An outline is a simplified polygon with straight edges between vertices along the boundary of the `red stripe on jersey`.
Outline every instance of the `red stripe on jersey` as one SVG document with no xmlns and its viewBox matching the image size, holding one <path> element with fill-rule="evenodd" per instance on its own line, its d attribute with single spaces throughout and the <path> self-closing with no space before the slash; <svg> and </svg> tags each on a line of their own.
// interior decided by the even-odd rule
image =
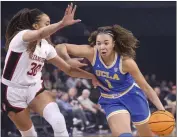
<svg viewBox="0 0 177 137">
<path fill-rule="evenodd" d="M 19 60 L 20 60 L 20 58 L 22 54 L 23 53 L 19 53 L 12 51 L 11 52 L 8 59 L 6 66 L 4 70 L 3 77 L 8 80 L 11 80 L 14 73 Z"/>
</svg>

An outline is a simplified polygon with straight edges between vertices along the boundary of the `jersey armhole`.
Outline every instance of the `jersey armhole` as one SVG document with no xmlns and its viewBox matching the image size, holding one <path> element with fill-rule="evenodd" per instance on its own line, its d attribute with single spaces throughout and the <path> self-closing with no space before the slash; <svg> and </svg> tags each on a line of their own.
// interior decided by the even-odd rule
<svg viewBox="0 0 177 137">
<path fill-rule="evenodd" d="M 19 52 L 17 53 L 22 52 L 26 51 L 27 47 L 29 42 L 25 42 L 23 39 L 23 35 L 26 31 L 30 31 L 28 30 L 23 30 L 21 31 L 20 31 L 14 36 L 10 42 L 9 46 L 9 50 L 10 49 L 15 52 Z"/>
<path fill-rule="evenodd" d="M 52 59 L 58 56 L 56 51 L 54 47 L 52 46 L 54 45 L 49 44 L 46 40 L 44 41 L 48 43 L 45 44 L 48 44 L 48 50 L 49 54 L 48 52 L 47 55 L 46 59 L 47 61 Z"/>
<path fill-rule="evenodd" d="M 126 72 L 123 72 L 122 67 L 123 56 L 120 56 L 119 67 L 119 71 L 120 69 L 121 74 L 126 74 Z"/>
<path fill-rule="evenodd" d="M 91 66 L 94 66 L 96 61 L 97 51 L 96 47 L 94 47 L 94 54 L 93 59 L 91 64 L 93 65 Z"/>
</svg>

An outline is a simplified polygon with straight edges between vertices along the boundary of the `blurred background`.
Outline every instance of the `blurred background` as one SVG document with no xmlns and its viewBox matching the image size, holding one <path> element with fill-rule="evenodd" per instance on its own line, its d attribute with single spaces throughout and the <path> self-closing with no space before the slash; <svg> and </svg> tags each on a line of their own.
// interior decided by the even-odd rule
<svg viewBox="0 0 177 137">
<path fill-rule="evenodd" d="M 82 22 L 63 29 L 52 36 L 51 39 L 54 44 L 63 43 L 83 44 L 87 44 L 88 37 L 92 31 L 94 31 L 97 27 L 118 24 L 133 32 L 140 42 L 140 46 L 137 50 L 137 54 L 136 61 L 140 69 L 148 82 L 159 96 L 164 105 L 175 115 L 176 109 L 176 2 L 96 2 L 76 2 L 72 2 L 77 5 L 76 18 L 82 19 Z M 56 100 L 61 111 L 65 117 L 70 135 L 81 135 L 85 134 L 89 136 L 99 134 L 106 135 L 110 133 L 104 114 L 97 104 L 97 101 L 100 95 L 98 90 L 93 88 L 90 81 L 83 79 L 72 78 L 68 76 L 61 71 L 49 64 L 46 64 L 43 70 L 43 77 L 45 84 L 45 86 L 50 92 Z M 16 12 L 23 8 L 38 8 L 50 16 L 52 24 L 62 19 L 65 9 L 69 3 L 64 1 L 60 2 L 44 2 L 30 1 L 26 2 L 20 1 L 17 2 L 7 1 L 5 2 L 1 2 L 1 73 L 3 69 L 6 52 L 4 49 L 5 43 L 5 33 L 7 24 Z M 31 112 L 31 117 L 40 136 L 52 136 L 52 131 L 48 123 L 35 113 Z M 12 122 L 9 121 L 8 117 L 2 114 L 2 137 L 14 136 L 18 136 L 19 134 Z M 91 103 L 87 104 L 80 99 L 85 94 L 86 94 Z M 155 107 L 150 103 L 151 112 L 155 111 Z M 91 71 L 90 66 L 82 68 Z M 132 129 L 136 134 L 136 130 L 132 124 Z M 90 109 L 85 106 L 85 104 L 90 106 Z M 88 62 L 86 59 L 84 62 Z"/>
</svg>

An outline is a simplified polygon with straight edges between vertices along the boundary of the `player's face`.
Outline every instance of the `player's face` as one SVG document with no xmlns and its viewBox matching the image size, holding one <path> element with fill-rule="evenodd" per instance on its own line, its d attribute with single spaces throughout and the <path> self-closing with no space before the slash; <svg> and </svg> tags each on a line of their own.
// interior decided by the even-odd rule
<svg viewBox="0 0 177 137">
<path fill-rule="evenodd" d="M 101 56 L 104 57 L 109 57 L 111 54 L 113 50 L 114 46 L 113 38 L 108 34 L 99 34 L 98 36 L 97 34 L 96 44 L 98 48 L 98 50 Z"/>
<path fill-rule="evenodd" d="M 33 24 L 33 26 L 35 29 L 39 29 L 44 27 L 50 25 L 50 19 L 48 15 L 44 14 L 43 14 L 41 15 L 40 16 L 40 21 L 37 23 Z"/>
</svg>

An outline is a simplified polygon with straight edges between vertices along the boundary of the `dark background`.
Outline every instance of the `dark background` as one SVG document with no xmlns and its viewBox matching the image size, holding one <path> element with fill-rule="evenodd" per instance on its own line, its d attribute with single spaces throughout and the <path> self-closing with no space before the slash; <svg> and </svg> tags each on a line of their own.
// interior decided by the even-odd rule
<svg viewBox="0 0 177 137">
<path fill-rule="evenodd" d="M 76 18 L 82 19 L 82 22 L 72 26 L 68 27 L 57 33 L 57 35 L 63 36 L 67 38 L 69 43 L 83 44 L 87 43 L 88 34 L 100 26 L 118 24 L 132 31 L 136 37 L 140 40 L 140 46 L 137 50 L 137 56 L 136 60 L 143 74 L 150 74 L 154 73 L 157 75 L 157 79 L 164 80 L 171 80 L 176 83 L 176 2 L 73 2 L 78 5 L 76 14 Z M 1 16 L 2 20 L 1 19 L 2 48 L 4 45 L 4 39 L 5 29 L 9 19 L 19 10 L 23 8 L 38 8 L 46 13 L 51 17 L 51 21 L 55 22 L 59 21 L 62 17 L 64 13 L 65 8 L 69 2 L 38 2 L 34 1 L 26 2 L 19 1 L 17 2 L 2 2 Z"/>
</svg>

